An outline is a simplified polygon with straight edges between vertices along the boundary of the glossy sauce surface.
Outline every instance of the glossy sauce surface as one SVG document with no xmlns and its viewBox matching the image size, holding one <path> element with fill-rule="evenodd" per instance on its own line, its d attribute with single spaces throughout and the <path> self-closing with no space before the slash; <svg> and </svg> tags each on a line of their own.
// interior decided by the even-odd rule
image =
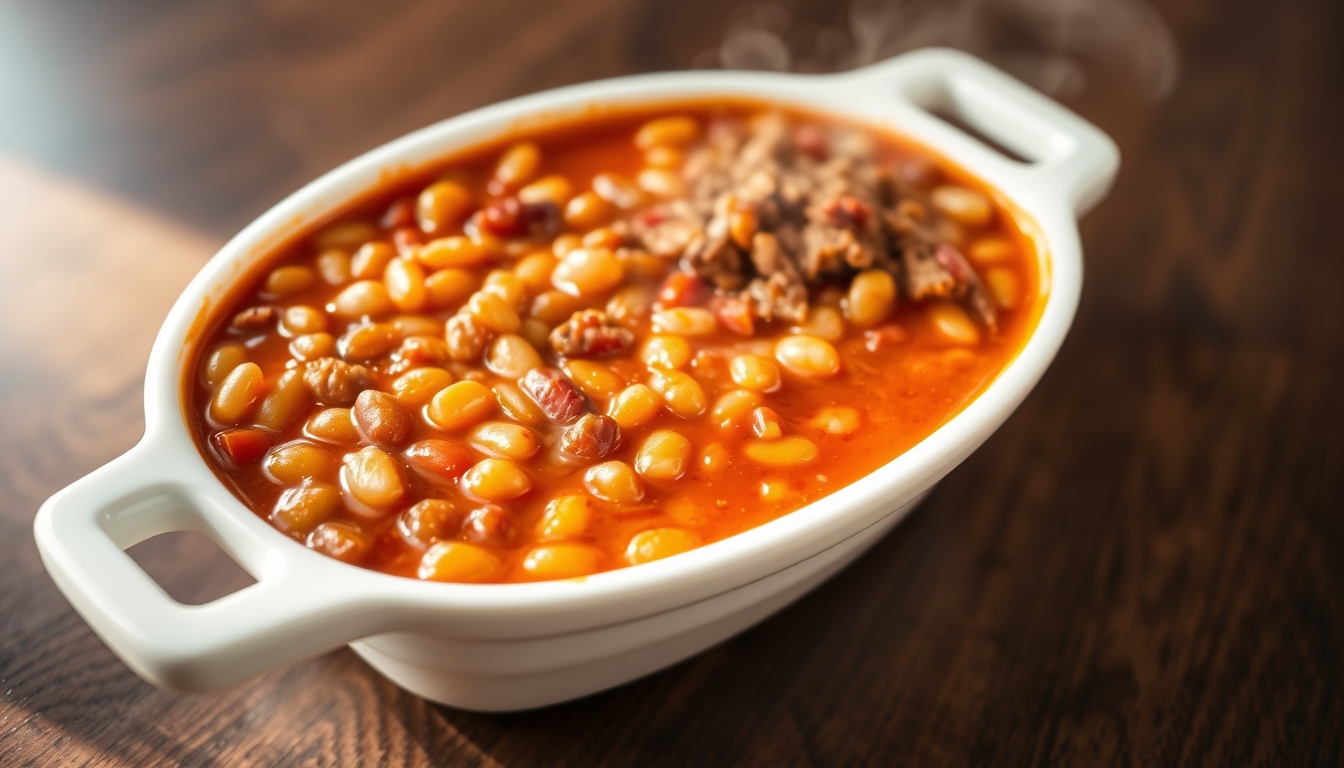
<svg viewBox="0 0 1344 768">
<path fill-rule="evenodd" d="M 748 336 L 717 323 L 705 334 L 654 333 L 655 316 L 679 265 L 619 243 L 609 227 L 659 202 L 648 192 L 628 211 L 612 205 L 598 227 L 571 216 L 553 233 L 473 238 L 489 254 L 476 265 L 445 267 L 424 243 L 472 232 L 472 224 L 435 228 L 414 215 L 424 188 L 441 178 L 470 191 L 472 211 L 515 194 L 525 183 L 500 183 L 500 162 L 524 139 L 541 151 L 527 182 L 557 175 L 568 181 L 571 196 L 592 188 L 599 173 L 640 180 L 653 155 L 634 140 L 643 124 L 666 114 L 689 116 L 700 130 L 718 118 L 749 119 L 755 108 L 745 105 L 710 105 L 596 119 L 585 126 L 540 131 L 448 161 L 432 175 L 381 190 L 322 230 L 276 251 L 263 272 L 238 289 L 207 335 L 186 387 L 199 445 L 218 474 L 248 506 L 296 540 L 341 560 L 398 575 L 456 581 L 516 581 L 579 576 L 672 555 L 758 526 L 846 486 L 920 442 L 977 396 L 1016 355 L 1034 327 L 1041 302 L 1037 254 L 1019 222 L 977 182 L 924 152 L 876 132 L 876 162 L 896 170 L 919 163 L 931 189 L 949 186 L 979 194 L 994 205 L 989 221 L 943 227 L 948 243 L 962 251 L 997 301 L 998 321 L 993 329 L 971 323 L 954 301 L 904 301 L 875 321 L 827 327 L 840 367 L 833 375 L 800 374 L 788 364 L 799 339 L 817 337 L 808 323 L 852 315 L 846 281 L 813 287 L 804 334 L 788 322 L 763 322 Z M 654 392 L 656 408 L 636 426 L 623 427 L 614 449 L 596 459 L 577 458 L 559 448 L 570 425 L 549 418 L 523 390 L 521 370 L 474 361 L 392 359 L 411 336 L 444 339 L 443 324 L 461 312 L 483 312 L 479 291 L 503 297 L 520 323 L 511 335 L 527 340 L 543 366 L 561 371 L 583 394 L 589 413 L 612 415 L 631 386 Z M 391 441 L 364 432 L 314 427 L 336 407 L 314 403 L 311 392 L 295 384 L 292 415 L 275 417 L 281 378 L 308 365 L 296 358 L 295 307 L 318 310 L 308 321 L 341 342 L 331 356 L 362 342 L 378 354 L 345 356 L 368 371 L 367 387 L 386 393 L 407 418 Z M 597 309 L 619 316 L 635 342 L 618 356 L 562 358 L 542 340 L 560 323 L 537 307 L 538 295 L 555 291 L 561 280 L 548 265 L 612 244 L 622 267 L 611 286 L 576 293 L 566 310 Z M 358 262 L 370 241 L 385 243 L 391 258 L 367 278 L 389 286 L 402 280 L 394 260 L 414 265 L 425 279 L 448 269 L 463 287 L 363 317 L 331 311 L 358 278 L 334 279 L 319 261 L 335 252 Z M 477 381 L 491 397 L 458 422 L 436 418 L 432 410 L 448 382 Z M 407 453 L 428 439 L 450 442 L 458 460 L 445 472 L 426 471 Z M 313 483 L 330 490 L 313 515 L 288 518 L 276 512 Z M 254 364 L 260 374 L 233 410 L 218 404 L 242 364 Z M 386 498 L 352 489 L 352 478 L 369 468 L 396 476 Z M 408 395 L 398 380 L 424 367 L 444 371 L 429 392 Z M 706 308 L 713 293 L 702 286 L 661 308 Z M 286 267 L 306 267 L 311 274 L 278 293 Z M 238 324 L 236 317 L 251 308 L 271 308 L 264 322 Z M 654 336 L 671 340 L 672 360 L 649 349 Z M 300 457 L 292 466 L 272 459 L 285 446 Z M 790 114 L 796 124 L 834 125 L 823 118 Z M 477 482 L 522 483 L 500 492 Z M 634 487 L 606 493 L 606 481 Z M 601 473 L 617 461 L 614 480 Z"/>
</svg>

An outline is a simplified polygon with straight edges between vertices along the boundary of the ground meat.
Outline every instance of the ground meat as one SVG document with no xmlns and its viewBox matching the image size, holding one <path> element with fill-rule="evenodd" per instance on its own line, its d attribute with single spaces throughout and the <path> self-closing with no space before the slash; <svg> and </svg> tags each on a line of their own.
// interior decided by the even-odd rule
<svg viewBox="0 0 1344 768">
<path fill-rule="evenodd" d="M 359 365 L 353 365 L 332 357 L 323 357 L 304 364 L 303 379 L 312 392 L 315 400 L 322 405 L 337 407 L 351 407 L 361 392 L 374 386 L 369 368 Z"/>
<path fill-rule="evenodd" d="M 583 460 L 594 461 L 607 457 L 617 446 L 620 439 L 620 430 L 616 421 L 608 416 L 596 414 L 586 414 L 564 432 L 561 439 L 561 451 Z"/>
<path fill-rule="evenodd" d="M 800 322 L 806 317 L 810 289 L 848 280 L 859 271 L 876 268 L 892 273 L 907 298 L 917 301 L 938 298 L 961 300 L 976 319 L 992 329 L 996 321 L 992 302 L 959 252 L 941 252 L 935 217 L 925 203 L 936 173 L 908 162 L 888 167 L 877 159 L 873 140 L 863 131 L 809 124 L 792 125 L 780 114 L 763 114 L 745 122 L 726 119 L 711 122 L 704 141 L 689 150 L 682 171 L 689 190 L 688 198 L 654 207 L 631 220 L 631 236 L 652 254 L 681 260 L 682 269 L 700 280 L 717 294 L 712 305 L 732 330 L 751 333 L 756 320 Z"/>
<path fill-rule="evenodd" d="M 549 336 L 550 344 L 561 357 L 599 357 L 623 354 L 634 344 L 635 338 L 633 332 L 610 318 L 604 311 L 588 309 L 575 312 L 570 319 L 555 328 Z"/>
</svg>

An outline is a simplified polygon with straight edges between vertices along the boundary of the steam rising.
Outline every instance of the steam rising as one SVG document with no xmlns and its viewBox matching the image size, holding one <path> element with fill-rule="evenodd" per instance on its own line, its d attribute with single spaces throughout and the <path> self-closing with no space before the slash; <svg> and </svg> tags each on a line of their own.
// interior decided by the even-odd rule
<svg viewBox="0 0 1344 768">
<path fill-rule="evenodd" d="M 793 24 L 789 11 L 777 5 L 756 6 L 749 16 L 730 26 L 720 47 L 697 58 L 697 65 L 741 69 L 823 72 L 854 68 L 921 47 L 948 46 L 966 50 L 992 62 L 1044 92 L 1061 98 L 1079 95 L 1089 87 L 1089 67 L 1126 77 L 1143 96 L 1155 102 L 1169 96 L 1179 77 L 1179 60 L 1171 34 L 1161 17 L 1143 0 L 853 0 L 848 16 L 848 28 L 803 29 Z"/>
</svg>

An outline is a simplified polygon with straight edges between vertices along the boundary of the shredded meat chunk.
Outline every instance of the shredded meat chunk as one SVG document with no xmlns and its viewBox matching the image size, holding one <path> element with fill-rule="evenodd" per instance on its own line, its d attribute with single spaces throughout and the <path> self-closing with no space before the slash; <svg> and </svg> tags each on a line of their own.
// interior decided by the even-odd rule
<svg viewBox="0 0 1344 768">
<path fill-rule="evenodd" d="M 550 344 L 561 357 L 602 357 L 622 354 L 634 344 L 635 338 L 632 331 L 613 320 L 603 311 L 591 309 L 575 312 L 570 319 L 555 328 L 549 336 Z"/>
<path fill-rule="evenodd" d="M 651 254 L 680 261 L 682 268 L 714 291 L 716 312 L 730 329 L 751 334 L 755 321 L 803 322 L 812 288 L 847 280 L 859 271 L 876 268 L 891 272 L 905 297 L 917 301 L 943 297 L 963 302 L 976 319 L 992 329 L 997 325 L 993 304 L 966 259 L 936 236 L 936 216 L 926 204 L 933 171 L 910 174 L 907 162 L 894 171 L 878 158 L 872 139 L 859 130 L 810 124 L 791 125 L 782 114 L 761 114 L 746 122 L 723 119 L 711 122 L 704 141 L 689 149 L 682 171 L 689 197 L 646 210 L 631 221 L 630 236 Z"/>
<path fill-rule="evenodd" d="M 353 365 L 332 357 L 323 357 L 306 363 L 303 376 L 315 399 L 319 404 L 336 407 L 351 407 L 361 392 L 373 386 L 372 375 L 368 368 L 361 365 Z"/>
</svg>

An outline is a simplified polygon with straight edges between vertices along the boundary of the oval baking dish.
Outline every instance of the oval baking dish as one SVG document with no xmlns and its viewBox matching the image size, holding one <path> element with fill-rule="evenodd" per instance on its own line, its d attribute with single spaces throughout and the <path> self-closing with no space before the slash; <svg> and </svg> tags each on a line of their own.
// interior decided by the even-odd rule
<svg viewBox="0 0 1344 768">
<path fill-rule="evenodd" d="M 769 616 L 846 565 L 897 523 L 935 483 L 980 445 L 1018 405 L 1052 360 L 1072 320 L 1080 291 L 1081 261 L 1075 218 L 1104 196 L 1118 167 L 1118 152 L 1104 134 L 1058 105 L 971 56 L 928 49 L 849 73 L 821 76 L 720 72 L 690 72 L 630 77 L 563 88 L 487 107 L 414 132 L 339 167 L 281 202 L 228 242 L 184 291 L 167 318 L 151 353 L 145 386 L 146 434 L 134 449 L 50 498 L 39 511 L 34 528 L 42 559 L 57 585 L 98 634 L 134 671 L 155 684 L 192 690 L 222 686 L 258 672 L 349 644 L 372 666 L 409 691 L 453 707 L 497 711 L 540 706 L 603 690 L 683 659 Z M 1042 303 L 1038 326 L 1017 355 L 979 397 L 923 441 L 859 481 L 783 517 L 676 557 L 578 579 L 533 583 L 478 585 L 421 582 L 342 564 L 295 544 L 245 507 L 211 470 L 197 449 L 183 408 L 181 383 L 204 318 L 278 244 L 320 223 L 401 170 L 420 167 L 517 130 L 608 109 L 631 109 L 699 100 L 743 99 L 787 106 L 889 129 L 938 154 L 991 187 L 1030 224 L 1039 250 Z M 257 580 L 256 584 L 204 606 L 176 604 L 123 550 L 160 532 L 195 530 L 211 537 Z M 1010 159 L 930 113 L 953 114 L 1026 160 Z"/>
</svg>

